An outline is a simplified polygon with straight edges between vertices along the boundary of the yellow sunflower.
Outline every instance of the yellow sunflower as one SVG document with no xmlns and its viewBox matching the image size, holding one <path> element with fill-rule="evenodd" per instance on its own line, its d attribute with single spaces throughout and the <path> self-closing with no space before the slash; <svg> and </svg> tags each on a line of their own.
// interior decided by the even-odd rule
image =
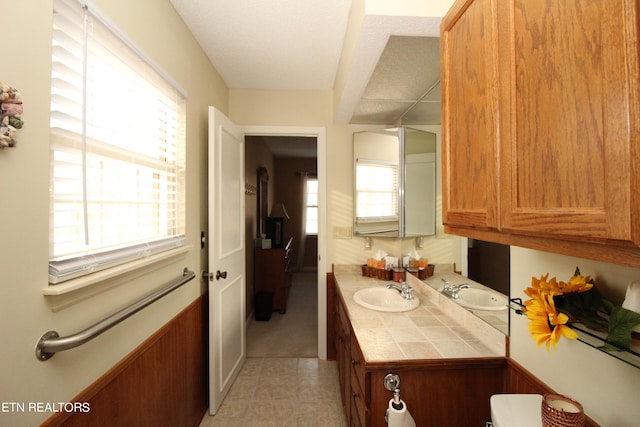
<svg viewBox="0 0 640 427">
<path fill-rule="evenodd" d="M 548 279 L 549 273 L 545 274 L 547 275 L 543 275 L 538 279 L 532 276 L 531 282 L 531 286 L 524 290 L 525 294 L 532 298 L 539 295 L 547 295 L 553 293 L 557 295 L 562 293 L 562 290 L 560 286 L 555 277 Z"/>
<path fill-rule="evenodd" d="M 562 293 L 584 292 L 589 290 L 594 286 L 589 275 L 585 277 L 581 275 L 579 269 L 576 269 L 575 275 L 571 277 L 568 283 L 560 282 L 561 284 Z"/>
<path fill-rule="evenodd" d="M 553 298 L 553 293 L 545 293 L 532 296 L 532 299 L 525 302 L 527 308 L 526 313 L 528 319 L 530 319 L 529 328 L 533 340 L 537 342 L 536 347 L 540 347 L 544 343 L 550 353 L 550 344 L 553 344 L 554 349 L 561 336 L 564 336 L 569 339 L 575 339 L 578 337 L 577 333 L 566 324 L 568 320 L 568 316 L 556 310 Z"/>
</svg>

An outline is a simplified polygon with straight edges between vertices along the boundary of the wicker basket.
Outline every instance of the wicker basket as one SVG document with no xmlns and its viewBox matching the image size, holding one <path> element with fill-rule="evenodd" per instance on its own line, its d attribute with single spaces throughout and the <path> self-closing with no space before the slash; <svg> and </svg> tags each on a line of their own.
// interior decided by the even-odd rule
<svg viewBox="0 0 640 427">
<path fill-rule="evenodd" d="M 428 264 L 426 268 L 420 269 L 419 270 L 419 279 L 423 280 L 428 278 L 429 277 L 433 276 L 434 272 L 434 265 L 432 264 Z"/>
<path fill-rule="evenodd" d="M 566 396 L 555 394 L 544 394 L 541 405 L 542 423 L 543 427 L 584 427 L 585 419 L 583 408 L 580 403 Z"/>
<path fill-rule="evenodd" d="M 372 267 L 365 265 L 361 265 L 362 272 L 362 276 L 375 278 L 383 280 L 392 280 L 392 270 L 383 269 L 379 268 Z"/>
</svg>

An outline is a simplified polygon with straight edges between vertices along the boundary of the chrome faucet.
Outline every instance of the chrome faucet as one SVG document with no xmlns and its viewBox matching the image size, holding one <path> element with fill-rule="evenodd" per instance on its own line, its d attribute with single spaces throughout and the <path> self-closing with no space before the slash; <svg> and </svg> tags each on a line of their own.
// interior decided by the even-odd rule
<svg viewBox="0 0 640 427">
<path fill-rule="evenodd" d="M 394 289 L 398 291 L 404 299 L 408 300 L 412 300 L 413 299 L 412 290 L 413 288 L 407 285 L 405 281 L 402 281 L 399 287 L 398 285 L 397 285 L 393 283 L 388 284 L 386 287 L 389 289 Z"/>
<path fill-rule="evenodd" d="M 459 299 L 459 297 L 458 292 L 463 289 L 470 288 L 470 285 L 465 283 L 460 285 L 451 285 L 445 280 L 447 279 L 442 279 L 443 285 L 442 293 L 449 296 L 450 297 L 455 300 Z"/>
</svg>

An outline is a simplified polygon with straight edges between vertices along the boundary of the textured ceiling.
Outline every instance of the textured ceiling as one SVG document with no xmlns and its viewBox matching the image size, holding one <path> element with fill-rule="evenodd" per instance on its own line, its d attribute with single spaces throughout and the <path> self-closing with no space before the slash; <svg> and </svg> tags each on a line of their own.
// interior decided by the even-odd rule
<svg viewBox="0 0 640 427">
<path fill-rule="evenodd" d="M 169 0 L 177 11 L 229 88 L 234 89 L 298 90 L 332 90 L 334 86 L 351 8 L 352 0 Z M 334 117 L 336 123 L 373 124 L 388 126 L 430 124 L 440 124 L 439 49 L 439 31 L 440 17 L 365 15 L 359 32 L 354 54 Z M 289 150 L 297 151 L 294 140 L 288 140 L 286 146 L 272 137 L 264 141 L 278 152 Z M 309 152 L 300 155 L 313 155 L 315 149 Z M 427 97 L 420 98 L 431 89 Z"/>
<path fill-rule="evenodd" d="M 170 0 L 173 5 L 229 88 L 238 89 L 313 90 L 329 90 L 333 87 L 351 6 L 350 0 Z"/>
<path fill-rule="evenodd" d="M 361 124 L 384 124 L 395 125 L 440 124 L 440 80 L 439 37 L 421 37 L 391 36 L 384 49 L 369 81 L 355 109 L 350 122 Z"/>
</svg>

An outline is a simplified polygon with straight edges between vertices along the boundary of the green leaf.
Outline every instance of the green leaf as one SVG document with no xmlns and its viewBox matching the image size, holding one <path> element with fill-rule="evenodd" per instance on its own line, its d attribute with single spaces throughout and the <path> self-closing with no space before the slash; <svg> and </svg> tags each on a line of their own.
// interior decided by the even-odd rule
<svg viewBox="0 0 640 427">
<path fill-rule="evenodd" d="M 628 350 L 631 342 L 631 334 L 632 330 L 635 326 L 640 325 L 640 314 L 630 310 L 620 307 L 616 307 L 612 310 L 609 322 L 609 333 L 607 337 L 607 340 L 624 349 Z"/>
<path fill-rule="evenodd" d="M 615 307 L 615 306 L 611 301 L 604 299 L 602 299 L 602 300 L 606 313 L 612 313 L 612 312 Z"/>
<path fill-rule="evenodd" d="M 567 293 L 562 295 L 554 296 L 554 303 L 559 310 L 570 313 L 577 317 L 590 316 L 594 316 L 602 309 L 606 309 L 603 299 L 595 286 L 589 290 L 584 292 L 579 292 Z"/>
</svg>

